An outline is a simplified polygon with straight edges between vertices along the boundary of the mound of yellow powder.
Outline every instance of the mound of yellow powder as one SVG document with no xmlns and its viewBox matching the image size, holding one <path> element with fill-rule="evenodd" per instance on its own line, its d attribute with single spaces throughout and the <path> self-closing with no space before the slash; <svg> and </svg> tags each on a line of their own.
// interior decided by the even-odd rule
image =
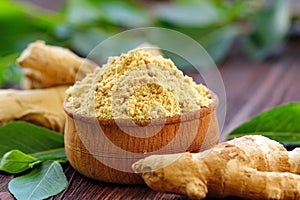
<svg viewBox="0 0 300 200">
<path fill-rule="evenodd" d="M 161 56 L 153 55 L 141 49 L 136 49 L 116 57 L 109 57 L 108 62 L 94 72 L 89 74 L 82 80 L 77 82 L 67 90 L 67 102 L 66 106 L 72 109 L 77 113 L 89 116 L 95 116 L 102 119 L 126 119 L 130 118 L 138 120 L 158 118 L 166 116 L 172 116 L 183 113 L 197 110 L 203 107 L 206 107 L 213 102 L 208 89 L 202 84 L 197 85 L 190 77 L 184 75 L 174 64 L 170 59 L 166 59 Z"/>
</svg>

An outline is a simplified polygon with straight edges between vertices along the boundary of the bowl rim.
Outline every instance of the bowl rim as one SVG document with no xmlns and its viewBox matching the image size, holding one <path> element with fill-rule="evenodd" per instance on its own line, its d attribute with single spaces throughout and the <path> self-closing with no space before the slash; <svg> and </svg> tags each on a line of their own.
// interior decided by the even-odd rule
<svg viewBox="0 0 300 200">
<path fill-rule="evenodd" d="M 219 104 L 219 100 L 217 95 L 213 92 L 210 89 L 209 92 L 211 95 L 213 102 L 206 107 L 203 107 L 198 110 L 194 111 L 192 111 L 169 117 L 163 117 L 159 118 L 142 120 L 122 119 L 107 119 L 99 118 L 95 116 L 88 116 L 76 113 L 70 108 L 66 107 L 67 99 L 66 97 L 63 104 L 63 108 L 66 114 L 74 120 L 74 119 L 88 123 L 93 123 L 97 122 L 102 125 L 110 125 L 133 126 L 146 126 L 150 124 L 151 122 L 151 125 L 161 125 L 174 124 L 187 121 L 191 121 L 193 120 L 202 118 L 208 115 L 216 110 Z"/>
</svg>

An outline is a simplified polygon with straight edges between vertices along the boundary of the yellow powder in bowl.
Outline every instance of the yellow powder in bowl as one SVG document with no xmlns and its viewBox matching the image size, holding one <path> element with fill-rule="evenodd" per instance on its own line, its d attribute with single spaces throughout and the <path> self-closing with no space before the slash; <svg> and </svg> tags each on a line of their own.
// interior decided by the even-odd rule
<svg viewBox="0 0 300 200">
<path fill-rule="evenodd" d="M 180 107 L 179 103 L 173 93 L 164 88 L 160 85 L 155 83 L 146 84 L 135 90 L 133 95 L 129 98 L 129 116 L 134 119 L 145 119 L 158 118 L 162 116 L 173 116 L 180 113 Z"/>
<path fill-rule="evenodd" d="M 179 114 L 197 110 L 207 106 L 213 102 L 208 89 L 202 84 L 197 85 L 190 77 L 186 76 L 176 67 L 172 61 L 161 56 L 153 55 L 141 49 L 136 49 L 116 57 L 109 57 L 108 62 L 94 72 L 89 74 L 82 80 L 77 82 L 67 90 L 67 101 L 66 106 L 79 114 L 90 116 L 95 116 L 101 119 L 126 119 L 131 118 L 136 120 L 140 120 L 174 116 Z"/>
</svg>

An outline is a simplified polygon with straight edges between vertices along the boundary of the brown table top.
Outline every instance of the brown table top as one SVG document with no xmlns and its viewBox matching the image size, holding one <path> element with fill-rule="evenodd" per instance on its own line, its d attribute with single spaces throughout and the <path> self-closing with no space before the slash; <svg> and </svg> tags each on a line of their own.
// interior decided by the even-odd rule
<svg viewBox="0 0 300 200">
<path fill-rule="evenodd" d="M 231 56 L 222 64 L 219 67 L 225 86 L 227 98 L 227 113 L 223 132 L 223 136 L 236 126 L 265 110 L 269 109 L 275 106 L 293 101 L 300 101 L 300 41 L 292 40 L 285 47 L 282 55 L 275 56 L 263 62 L 256 62 L 250 61 L 244 57 L 236 55 Z M 110 184 L 92 180 L 85 177 L 76 172 L 69 164 L 64 164 L 64 170 L 70 185 L 66 191 L 50 199 L 56 200 L 71 199 L 155 199 L 178 200 L 189 199 L 183 196 L 170 194 L 166 194 L 153 191 L 144 185 L 122 185 Z M 12 176 L 0 173 L 0 199 L 10 199 L 7 186 Z"/>
</svg>

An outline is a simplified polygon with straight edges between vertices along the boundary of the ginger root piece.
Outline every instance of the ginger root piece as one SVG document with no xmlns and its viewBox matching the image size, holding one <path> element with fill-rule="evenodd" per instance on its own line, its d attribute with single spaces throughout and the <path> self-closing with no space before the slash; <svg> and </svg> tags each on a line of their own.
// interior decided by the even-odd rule
<svg viewBox="0 0 300 200">
<path fill-rule="evenodd" d="M 47 89 L 25 90 L 16 90 L 10 89 L 0 90 L 0 126 L 4 125 L 10 122 L 20 120 L 30 122 L 39 125 L 43 126 L 50 129 L 58 132 L 63 133 L 64 130 L 65 118 L 66 117 L 63 108 L 63 103 L 65 95 L 65 91 L 69 86 L 60 86 L 58 87 L 54 87 Z"/>
<path fill-rule="evenodd" d="M 256 135 L 257 136 L 246 136 L 216 145 L 214 148 L 200 153 L 189 153 L 162 155 L 155 155 L 147 157 L 134 163 L 132 167 L 136 173 L 140 173 L 146 184 L 151 188 L 158 191 L 172 193 L 183 194 L 193 199 L 201 199 L 207 197 L 216 197 L 237 196 L 249 199 L 300 199 L 300 147 L 292 151 L 287 151 L 281 144 L 265 137 Z"/>
<path fill-rule="evenodd" d="M 36 42 L 29 44 L 27 48 L 23 51 L 21 55 L 17 60 L 17 64 L 23 69 L 25 74 L 25 78 L 23 81 L 23 89 L 46 88 L 54 86 L 63 85 L 67 84 L 72 85 L 77 80 L 81 80 L 88 72 L 92 72 L 97 66 L 96 64 L 89 60 L 81 58 L 69 50 L 61 47 L 45 45 L 45 41 L 36 41 Z"/>
</svg>

